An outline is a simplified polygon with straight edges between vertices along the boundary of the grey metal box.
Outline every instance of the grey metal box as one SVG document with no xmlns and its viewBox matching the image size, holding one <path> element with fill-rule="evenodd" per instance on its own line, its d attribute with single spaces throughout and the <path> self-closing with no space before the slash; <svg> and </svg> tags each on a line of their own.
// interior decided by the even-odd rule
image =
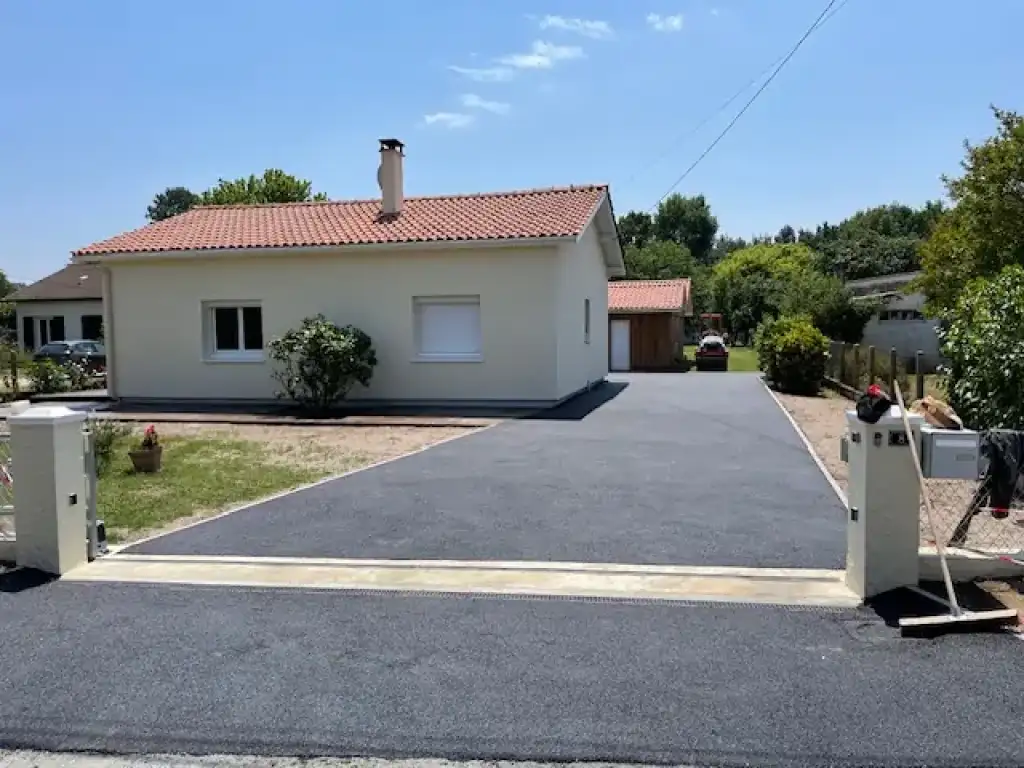
<svg viewBox="0 0 1024 768">
<path fill-rule="evenodd" d="M 948 430 L 934 427 L 926 424 L 921 427 L 921 456 L 923 475 L 930 478 L 977 480 L 979 476 L 980 453 L 979 448 L 979 433 L 971 430 Z"/>
</svg>

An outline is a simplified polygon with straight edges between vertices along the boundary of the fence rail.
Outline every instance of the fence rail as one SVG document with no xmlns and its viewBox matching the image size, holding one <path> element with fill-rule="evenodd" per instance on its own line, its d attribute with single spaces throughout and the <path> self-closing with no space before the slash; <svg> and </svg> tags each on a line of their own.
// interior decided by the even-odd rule
<svg viewBox="0 0 1024 768">
<path fill-rule="evenodd" d="M 874 383 L 883 385 L 892 393 L 894 381 L 899 382 L 902 391 L 913 394 L 915 400 L 927 395 L 927 384 L 922 351 L 918 351 L 914 357 L 905 359 L 898 356 L 896 349 L 882 350 L 872 346 L 831 341 L 829 357 L 826 368 L 826 382 L 839 387 L 861 392 Z"/>
</svg>

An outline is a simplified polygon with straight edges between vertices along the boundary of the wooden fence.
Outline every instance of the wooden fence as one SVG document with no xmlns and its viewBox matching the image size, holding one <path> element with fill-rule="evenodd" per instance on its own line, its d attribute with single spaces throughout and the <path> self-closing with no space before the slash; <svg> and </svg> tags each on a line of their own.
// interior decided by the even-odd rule
<svg viewBox="0 0 1024 768">
<path fill-rule="evenodd" d="M 830 345 L 830 355 L 826 369 L 825 383 L 848 397 L 854 398 L 874 383 L 882 385 L 891 393 L 894 389 L 893 382 L 898 381 L 904 394 L 918 400 L 926 395 L 926 381 L 923 362 L 924 351 L 918 351 L 913 358 L 905 359 L 899 357 L 895 348 L 880 351 L 873 346 L 832 341 Z"/>
</svg>

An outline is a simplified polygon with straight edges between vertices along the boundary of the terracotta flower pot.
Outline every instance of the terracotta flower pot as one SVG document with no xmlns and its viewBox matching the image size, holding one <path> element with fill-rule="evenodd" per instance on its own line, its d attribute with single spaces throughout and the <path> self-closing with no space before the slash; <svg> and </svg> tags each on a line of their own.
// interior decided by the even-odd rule
<svg viewBox="0 0 1024 768">
<path fill-rule="evenodd" d="M 152 473 L 160 471 L 162 460 L 162 446 L 159 445 L 150 449 L 141 449 L 129 451 L 129 456 L 131 460 L 135 471 L 142 473 Z"/>
</svg>

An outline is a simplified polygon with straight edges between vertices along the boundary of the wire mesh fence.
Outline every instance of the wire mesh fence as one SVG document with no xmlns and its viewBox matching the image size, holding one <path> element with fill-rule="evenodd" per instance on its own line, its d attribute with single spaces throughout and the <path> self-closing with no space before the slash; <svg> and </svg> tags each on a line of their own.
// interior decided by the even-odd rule
<svg viewBox="0 0 1024 768">
<path fill-rule="evenodd" d="M 931 479 L 925 482 L 934 513 L 936 530 L 933 535 L 923 503 L 920 518 L 921 542 L 923 546 L 935 546 L 937 537 L 946 547 L 957 547 L 985 554 L 1024 556 L 1024 490 L 1021 483 L 1007 484 L 997 475 L 987 474 L 977 481 Z"/>
<path fill-rule="evenodd" d="M 0 540 L 9 540 L 14 538 L 14 490 L 10 440 L 9 434 L 0 434 Z"/>
</svg>

